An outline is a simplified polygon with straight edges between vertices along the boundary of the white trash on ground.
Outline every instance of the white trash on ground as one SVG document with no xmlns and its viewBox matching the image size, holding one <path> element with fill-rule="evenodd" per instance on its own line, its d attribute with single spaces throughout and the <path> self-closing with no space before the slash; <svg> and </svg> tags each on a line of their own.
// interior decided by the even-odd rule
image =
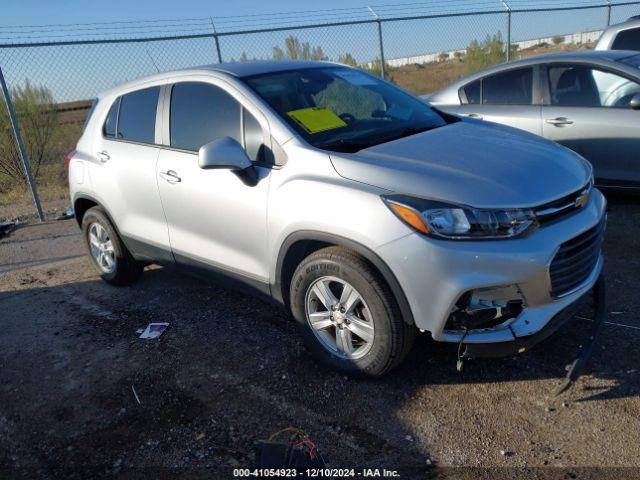
<svg viewBox="0 0 640 480">
<path fill-rule="evenodd" d="M 150 323 L 142 333 L 139 338 L 144 339 L 154 339 L 159 338 L 169 325 L 169 323 L 163 323 Z"/>
</svg>

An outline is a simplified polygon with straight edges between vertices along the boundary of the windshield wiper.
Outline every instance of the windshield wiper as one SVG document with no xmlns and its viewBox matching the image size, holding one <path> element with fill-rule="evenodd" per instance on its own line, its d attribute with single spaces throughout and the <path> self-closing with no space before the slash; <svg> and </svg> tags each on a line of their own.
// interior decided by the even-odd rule
<svg viewBox="0 0 640 480">
<path fill-rule="evenodd" d="M 350 153 L 354 153 L 358 151 L 369 147 L 373 145 L 371 142 L 359 141 L 353 140 L 351 139 L 340 138 L 323 143 L 319 145 L 320 148 L 343 152 Z"/>
<path fill-rule="evenodd" d="M 393 135 L 384 139 L 382 143 L 390 142 L 391 141 L 421 133 L 437 128 L 437 126 L 429 125 L 431 126 L 417 127 L 408 127 Z"/>
<path fill-rule="evenodd" d="M 347 138 L 340 138 L 328 141 L 319 145 L 320 148 L 349 153 L 354 153 L 363 149 L 413 135 L 437 128 L 437 126 L 429 125 L 430 126 L 418 127 L 408 127 L 387 137 L 381 136 L 373 136 L 367 137 L 368 140 L 358 140 Z"/>
</svg>

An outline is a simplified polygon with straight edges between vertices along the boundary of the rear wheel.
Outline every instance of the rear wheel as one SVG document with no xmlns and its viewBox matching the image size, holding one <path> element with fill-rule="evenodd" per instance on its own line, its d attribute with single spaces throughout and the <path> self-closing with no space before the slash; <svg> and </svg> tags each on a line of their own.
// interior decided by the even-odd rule
<svg viewBox="0 0 640 480">
<path fill-rule="evenodd" d="M 93 207 L 84 214 L 82 224 L 83 238 L 93 265 L 103 280 L 114 285 L 128 285 L 136 281 L 143 271 L 144 265 L 136 261 L 130 253 L 118 235 L 113 225 L 103 210 L 99 207 Z"/>
<path fill-rule="evenodd" d="M 412 346 L 416 331 L 414 327 L 404 322 L 394 298 L 386 284 L 377 273 L 364 259 L 341 247 L 328 247 L 312 254 L 297 267 L 291 285 L 291 310 L 301 328 L 305 343 L 314 356 L 324 363 L 344 373 L 377 377 L 386 373 L 402 361 Z"/>
</svg>

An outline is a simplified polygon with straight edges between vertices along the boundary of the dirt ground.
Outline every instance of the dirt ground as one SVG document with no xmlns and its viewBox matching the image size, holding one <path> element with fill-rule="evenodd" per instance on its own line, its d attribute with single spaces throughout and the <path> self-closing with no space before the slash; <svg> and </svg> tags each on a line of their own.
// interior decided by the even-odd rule
<svg viewBox="0 0 640 480">
<path fill-rule="evenodd" d="M 404 365 L 382 380 L 351 380 L 314 363 L 301 344 L 292 323 L 275 307 L 245 295 L 162 268 L 149 267 L 138 284 L 117 289 L 101 282 L 88 263 L 75 220 L 25 224 L 0 242 L 0 478 L 89 478 L 106 476 L 171 478 L 184 475 L 197 478 L 232 478 L 232 468 L 254 466 L 254 443 L 290 425 L 308 431 L 331 467 L 396 469 L 403 478 L 516 478 L 640 478 L 640 380 L 637 345 L 640 340 L 640 200 L 634 197 L 611 197 L 606 245 L 609 316 L 589 372 L 567 394 L 555 399 L 552 395 L 590 323 L 576 318 L 545 343 L 517 358 L 472 361 L 463 374 L 455 372 L 456 347 L 436 344 L 423 334 Z M 137 331 L 151 321 L 171 323 L 160 340 L 140 340 Z"/>
</svg>

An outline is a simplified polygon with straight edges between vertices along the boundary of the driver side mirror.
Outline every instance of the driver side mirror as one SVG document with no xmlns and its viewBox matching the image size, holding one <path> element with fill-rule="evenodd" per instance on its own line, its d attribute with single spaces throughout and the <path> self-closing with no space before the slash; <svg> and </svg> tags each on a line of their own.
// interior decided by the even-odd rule
<svg viewBox="0 0 640 480">
<path fill-rule="evenodd" d="M 227 136 L 208 143 L 200 147 L 198 154 L 198 163 L 201 169 L 228 169 L 232 171 L 241 171 L 247 169 L 253 165 L 242 146 L 237 141 L 232 138 Z"/>
<path fill-rule="evenodd" d="M 629 105 L 630 105 L 631 109 L 636 110 L 640 110 L 640 92 L 638 93 L 636 93 L 632 98 Z"/>
</svg>

